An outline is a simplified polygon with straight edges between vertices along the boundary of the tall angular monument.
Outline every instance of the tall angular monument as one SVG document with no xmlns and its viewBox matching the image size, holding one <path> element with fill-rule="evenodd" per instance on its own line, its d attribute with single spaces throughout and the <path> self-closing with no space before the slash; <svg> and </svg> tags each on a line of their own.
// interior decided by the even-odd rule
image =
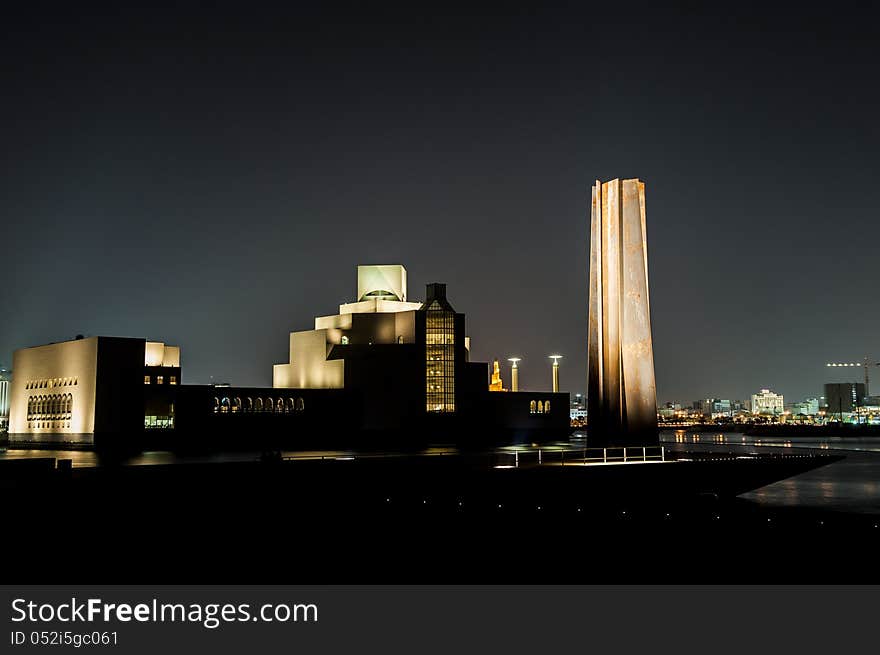
<svg viewBox="0 0 880 655">
<path fill-rule="evenodd" d="M 654 366 L 648 287 L 645 197 L 645 184 L 637 179 L 614 180 L 604 183 L 597 181 L 592 190 L 588 346 L 588 446 L 633 446 L 658 444 Z"/>
</svg>

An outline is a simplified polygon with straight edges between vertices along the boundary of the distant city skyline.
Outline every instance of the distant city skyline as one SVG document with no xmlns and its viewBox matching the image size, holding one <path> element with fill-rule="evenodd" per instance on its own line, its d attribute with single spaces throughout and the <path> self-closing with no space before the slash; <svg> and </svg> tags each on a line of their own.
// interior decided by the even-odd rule
<svg viewBox="0 0 880 655">
<path fill-rule="evenodd" d="M 873 84 L 876 50 L 873 19 L 856 20 L 837 6 L 782 9 L 726 6 L 723 19 L 696 5 L 685 10 L 539 7 L 502 16 L 474 7 L 425 15 L 422 8 L 365 9 L 342 15 L 331 6 L 260 11 L 182 8 L 171 14 L 118 7 L 113 15 L 85 7 L 55 7 L 50 14 L 24 4 L 8 9 L 0 44 L 5 60 L 0 189 L 6 268 L 1 295 L 0 360 L 8 367 L 17 348 L 85 335 L 138 336 L 181 345 L 183 381 L 270 385 L 273 364 L 285 360 L 290 330 L 310 329 L 314 315 L 329 314 L 351 298 L 356 264 L 406 264 L 412 289 L 444 281 L 453 307 L 467 314 L 473 361 L 519 357 L 520 387 L 529 390 L 551 389 L 550 354 L 560 354 L 560 389 L 574 394 L 586 391 L 587 278 L 590 186 L 595 179 L 638 177 L 646 182 L 648 259 L 658 403 L 713 397 L 741 399 L 768 387 L 795 401 L 821 394 L 824 383 L 863 380 L 857 369 L 830 372 L 824 364 L 880 357 L 880 304 L 875 301 L 880 265 L 869 246 L 880 241 L 874 156 L 880 141 L 880 90 Z"/>
</svg>

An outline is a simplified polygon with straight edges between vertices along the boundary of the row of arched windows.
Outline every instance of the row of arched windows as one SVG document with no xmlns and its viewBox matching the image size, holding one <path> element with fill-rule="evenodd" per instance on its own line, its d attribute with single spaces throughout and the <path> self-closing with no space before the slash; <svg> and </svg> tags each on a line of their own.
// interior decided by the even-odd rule
<svg viewBox="0 0 880 655">
<path fill-rule="evenodd" d="M 550 401 L 540 401 L 531 400 L 530 403 L 530 414 L 545 414 L 550 413 Z"/>
<path fill-rule="evenodd" d="M 225 398 L 214 397 L 214 413 L 272 413 L 279 414 L 299 412 L 304 411 L 305 407 L 304 399 L 300 397 L 296 398 L 291 397 L 274 399 L 270 397 L 264 399 L 260 397 L 255 398 L 247 397 L 243 399 L 239 397 Z"/>
<path fill-rule="evenodd" d="M 66 378 L 59 378 L 35 380 L 26 381 L 25 386 L 26 389 L 32 389 L 51 388 L 63 386 L 70 386 L 77 385 L 79 379 L 75 377 L 68 377 Z"/>
<path fill-rule="evenodd" d="M 60 394 L 33 396 L 28 396 L 27 415 L 27 421 L 38 420 L 70 420 L 72 412 L 72 394 Z"/>
</svg>

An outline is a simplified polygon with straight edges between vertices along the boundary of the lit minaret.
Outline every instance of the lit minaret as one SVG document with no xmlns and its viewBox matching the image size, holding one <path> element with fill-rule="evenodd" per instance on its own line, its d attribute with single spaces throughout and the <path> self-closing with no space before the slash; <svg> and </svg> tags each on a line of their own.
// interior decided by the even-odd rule
<svg viewBox="0 0 880 655">
<path fill-rule="evenodd" d="M 563 357 L 560 355 L 552 355 L 548 357 L 553 360 L 552 371 L 552 389 L 554 393 L 559 393 L 559 365 L 558 360 Z"/>
<path fill-rule="evenodd" d="M 518 357 L 512 357 L 507 360 L 511 362 L 511 392 L 518 392 L 518 369 L 517 362 L 522 360 Z"/>
<path fill-rule="evenodd" d="M 494 360 L 493 365 L 493 370 L 489 387 L 489 392 L 497 392 L 506 391 L 503 387 L 500 372 L 500 368 L 498 360 Z"/>
</svg>

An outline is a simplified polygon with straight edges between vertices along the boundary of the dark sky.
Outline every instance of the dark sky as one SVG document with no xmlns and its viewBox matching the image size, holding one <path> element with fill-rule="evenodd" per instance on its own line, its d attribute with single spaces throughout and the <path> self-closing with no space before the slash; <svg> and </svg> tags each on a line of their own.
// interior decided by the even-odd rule
<svg viewBox="0 0 880 655">
<path fill-rule="evenodd" d="M 312 319 L 354 299 L 358 263 L 403 263 L 409 271 L 410 295 L 420 299 L 426 282 L 446 281 L 453 306 L 467 314 L 474 360 L 521 355 L 522 387 L 542 390 L 550 385 L 549 353 L 562 352 L 562 389 L 581 393 L 585 379 L 589 185 L 597 178 L 638 177 L 646 181 L 651 297 L 659 401 L 744 397 L 767 385 L 794 400 L 819 393 L 828 376 L 825 361 L 880 357 L 877 180 L 880 121 L 878 10 L 834 2 L 820 9 L 762 4 L 705 8 L 702 3 L 646 9 L 627 3 L 537 5 L 525 11 L 443 3 L 352 9 L 338 2 L 305 9 L 243 3 L 235 9 L 208 2 L 182 9 L 115 7 L 75 3 L 4 8 L 0 30 L 0 210 L 5 284 L 0 292 L 0 360 L 10 364 L 13 349 L 88 334 L 139 336 L 181 345 L 185 381 L 270 385 L 272 363 L 286 361 L 289 330 L 312 328 Z"/>
</svg>

